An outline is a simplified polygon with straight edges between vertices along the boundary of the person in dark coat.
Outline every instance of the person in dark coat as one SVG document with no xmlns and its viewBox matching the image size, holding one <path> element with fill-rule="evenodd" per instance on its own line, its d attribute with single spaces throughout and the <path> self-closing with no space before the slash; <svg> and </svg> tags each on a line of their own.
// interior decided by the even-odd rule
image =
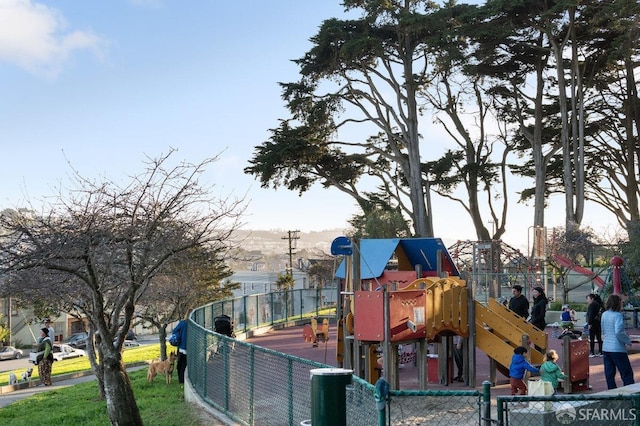
<svg viewBox="0 0 640 426">
<path fill-rule="evenodd" d="M 536 327 L 541 330 L 545 329 L 547 323 L 545 318 L 546 314 L 546 309 L 548 304 L 548 300 L 546 296 L 542 287 L 535 287 L 532 292 L 534 302 L 531 310 L 531 314 L 530 323 Z"/>
<path fill-rule="evenodd" d="M 590 353 L 589 357 L 602 356 L 602 346 L 603 344 L 601 326 L 601 315 L 603 307 L 601 303 L 599 303 L 600 298 L 593 293 L 586 296 L 587 304 L 586 321 L 588 325 L 588 331 L 590 346 Z M 599 350 L 596 354 L 595 350 L 595 343 L 597 339 Z"/>
<path fill-rule="evenodd" d="M 171 333 L 178 336 L 178 356 L 177 360 L 178 382 L 180 383 L 184 383 L 185 377 L 185 372 L 187 365 L 187 321 L 190 311 L 188 311 L 184 319 L 180 320 Z"/>
<path fill-rule="evenodd" d="M 525 319 L 529 316 L 529 302 L 526 297 L 522 293 L 523 287 L 516 284 L 511 289 L 513 296 L 509 301 L 509 309 L 513 311 L 517 314 Z"/>
<path fill-rule="evenodd" d="M 41 329 L 41 337 L 36 350 L 38 354 L 36 360 L 40 379 L 45 386 L 51 386 L 52 383 L 51 378 L 51 371 L 54 360 L 53 353 L 53 345 L 49 335 L 49 329 L 45 327 Z"/>
</svg>

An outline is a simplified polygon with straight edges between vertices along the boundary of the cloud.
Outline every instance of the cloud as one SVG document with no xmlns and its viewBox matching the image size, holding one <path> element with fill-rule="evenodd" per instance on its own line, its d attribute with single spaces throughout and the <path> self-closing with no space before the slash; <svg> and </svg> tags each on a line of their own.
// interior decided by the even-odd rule
<svg viewBox="0 0 640 426">
<path fill-rule="evenodd" d="M 55 77 L 61 72 L 73 53 L 78 51 L 87 50 L 92 51 L 97 57 L 101 57 L 103 41 L 90 31 L 67 30 L 67 22 L 61 14 L 54 9 L 30 0 L 0 0 L 0 61 L 13 64 L 31 73 L 51 78 Z"/>
</svg>

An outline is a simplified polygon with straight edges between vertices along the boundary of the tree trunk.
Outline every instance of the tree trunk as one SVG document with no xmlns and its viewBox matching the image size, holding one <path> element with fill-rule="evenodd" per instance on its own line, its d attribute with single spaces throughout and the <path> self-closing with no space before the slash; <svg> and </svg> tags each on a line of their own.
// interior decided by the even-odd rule
<svg viewBox="0 0 640 426">
<path fill-rule="evenodd" d="M 407 178 L 410 189 L 410 198 L 412 206 L 415 236 L 420 237 L 433 237 L 433 231 L 429 218 L 432 212 L 428 212 L 426 206 L 422 175 L 422 160 L 420 154 L 420 137 L 418 129 L 418 112 L 416 98 L 416 85 L 414 80 L 413 67 L 413 50 L 411 46 L 411 41 L 408 36 L 405 42 L 404 71 L 406 91 L 407 115 L 406 123 L 407 127 L 407 141 L 408 163 Z"/>
<path fill-rule="evenodd" d="M 106 398 L 104 380 L 104 370 L 102 364 L 98 363 L 95 355 L 96 351 L 91 335 L 87 342 L 86 351 L 93 371 L 98 382 L 99 396 L 100 400 L 105 400 Z"/>
<path fill-rule="evenodd" d="M 572 131 L 574 143 L 574 160 L 575 168 L 574 172 L 576 181 L 575 197 L 575 217 L 576 223 L 581 224 L 584 216 L 585 192 L 584 125 L 584 85 L 582 73 L 580 67 L 580 59 L 578 51 L 578 44 L 575 32 L 575 16 L 576 8 L 571 6 L 570 11 L 572 50 L 571 62 L 572 66 Z"/>
<path fill-rule="evenodd" d="M 133 392 L 131 383 L 128 375 L 122 362 L 120 354 L 111 349 L 101 363 L 104 369 L 105 392 L 107 405 L 107 409 L 111 425 L 116 426 L 130 426 L 143 425 L 142 421 Z M 103 345 L 109 344 L 111 342 L 105 342 Z"/>
<path fill-rule="evenodd" d="M 542 60 L 537 63 L 536 76 L 537 81 L 535 102 L 534 109 L 534 124 L 533 137 L 531 141 L 535 170 L 535 185 L 534 208 L 534 227 L 544 227 L 545 192 L 546 186 L 546 160 L 543 151 L 542 130 L 543 126 L 542 119 L 542 107 L 544 88 L 543 74 L 544 64 Z"/>
<path fill-rule="evenodd" d="M 163 361 L 167 359 L 167 338 L 166 340 L 167 335 L 166 326 L 162 327 L 158 327 L 159 332 L 160 348 L 161 360 L 164 360 Z M 173 346 L 172 349 L 173 351 Z"/>
<path fill-rule="evenodd" d="M 636 222 L 640 221 L 640 211 L 637 188 L 639 187 L 637 176 L 640 171 L 637 168 L 640 163 L 640 150 L 634 136 L 634 132 L 640 132 L 640 109 L 638 99 L 637 83 L 635 77 L 633 63 L 630 59 L 625 59 L 627 97 L 624 99 L 626 140 L 622 142 L 622 149 L 626 151 L 627 164 L 625 164 L 628 183 L 626 194 L 628 206 L 630 222 Z"/>
</svg>

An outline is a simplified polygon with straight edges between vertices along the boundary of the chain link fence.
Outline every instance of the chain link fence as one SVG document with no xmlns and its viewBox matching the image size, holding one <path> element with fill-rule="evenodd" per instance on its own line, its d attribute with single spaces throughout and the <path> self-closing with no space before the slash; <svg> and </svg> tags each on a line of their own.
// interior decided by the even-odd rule
<svg viewBox="0 0 640 426">
<path fill-rule="evenodd" d="M 284 292 L 246 296 L 217 302 L 198 308 L 192 313 L 189 325 L 187 345 L 189 349 L 188 378 L 194 389 L 206 403 L 243 425 L 298 425 L 311 418 L 311 369 L 331 367 L 236 340 L 213 332 L 215 318 L 224 314 L 234 319 L 236 333 L 315 315 L 331 306 L 333 292 L 325 290 L 295 290 Z M 459 392 L 419 391 L 391 391 L 387 406 L 387 421 L 395 425 L 442 425 L 453 424 L 466 425 L 479 424 L 479 408 L 480 395 L 477 391 Z M 374 397 L 374 386 L 354 375 L 353 380 L 346 390 L 346 417 L 349 426 L 376 426 L 379 420 Z"/>
<path fill-rule="evenodd" d="M 337 288 L 321 288 L 319 289 L 303 289 L 282 291 L 270 293 L 256 294 L 222 300 L 206 305 L 195 310 L 192 318 L 197 323 L 208 329 L 213 329 L 213 318 L 225 314 L 233 320 L 235 333 L 244 332 L 249 330 L 313 316 L 331 317 L 335 315 L 337 299 Z"/>
<path fill-rule="evenodd" d="M 622 393 L 616 394 L 568 395 L 542 396 L 502 396 L 497 398 L 498 412 L 498 426 L 536 426 L 541 425 L 556 426 L 567 425 L 594 426 L 609 425 L 613 426 L 640 425 L 640 394 L 627 394 Z"/>
<path fill-rule="evenodd" d="M 330 366 L 296 357 L 230 338 L 213 332 L 215 317 L 225 314 L 237 321 L 242 320 L 240 331 L 316 315 L 327 306 L 326 299 L 313 299 L 318 290 L 296 290 L 283 293 L 254 295 L 217 302 L 197 308 L 192 312 L 188 326 L 188 378 L 194 390 L 207 404 L 243 425 L 299 425 L 311 419 L 311 370 Z M 389 393 L 384 421 L 377 410 L 374 395 L 375 387 L 354 375 L 351 383 L 346 389 L 346 419 L 349 426 L 408 425 L 505 425 L 530 426 L 537 425 L 640 425 L 640 394 L 603 395 L 499 396 L 496 404 L 491 404 L 490 385 L 485 381 L 482 394 L 476 390 L 464 391 L 410 391 L 394 390 Z"/>
<path fill-rule="evenodd" d="M 481 424 L 481 417 L 482 395 L 473 389 L 472 391 L 391 391 L 389 415 L 388 424 L 401 426 L 418 425 L 457 425 L 461 426 Z"/>
<path fill-rule="evenodd" d="M 311 369 L 331 367 L 222 336 L 191 323 L 188 332 L 189 359 L 188 368 L 188 377 L 194 389 L 211 406 L 243 425 L 298 425 L 311 418 Z M 480 394 L 475 391 L 462 392 L 416 391 L 391 391 L 387 407 L 389 425 L 479 425 L 479 414 Z M 346 417 L 348 426 L 375 426 L 379 424 L 374 395 L 375 387 L 354 375 L 353 383 L 346 388 Z"/>
</svg>

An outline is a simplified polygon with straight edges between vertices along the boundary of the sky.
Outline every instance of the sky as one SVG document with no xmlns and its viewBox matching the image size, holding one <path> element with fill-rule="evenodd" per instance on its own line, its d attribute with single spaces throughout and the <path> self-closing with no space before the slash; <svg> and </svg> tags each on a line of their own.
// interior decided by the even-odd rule
<svg viewBox="0 0 640 426">
<path fill-rule="evenodd" d="M 206 176 L 219 192 L 247 198 L 248 207 L 243 220 L 245 229 L 318 231 L 330 229 L 346 230 L 348 219 L 358 211 L 353 200 L 337 190 L 317 186 L 300 197 L 297 192 L 260 188 L 259 181 L 243 172 L 256 147 L 269 138 L 269 131 L 287 116 L 278 82 L 294 82 L 300 77 L 292 59 L 300 58 L 311 46 L 309 41 L 324 19 L 345 17 L 340 0 L 273 0 L 180 2 L 168 0 L 50 1 L 0 0 L 0 135 L 2 154 L 0 208 L 17 208 L 52 194 L 68 181 L 72 169 L 89 178 L 107 177 L 114 180 L 143 172 L 145 158 L 159 156 L 177 148 L 175 157 L 195 163 L 214 156 L 220 156 Z M 448 241 L 476 239 L 471 220 L 456 203 L 434 198 L 435 236 Z M 519 248 L 526 248 L 533 215 L 531 206 L 514 205 L 503 240 Z M 589 204 L 584 224 L 607 233 L 615 232 L 615 219 L 601 208 Z M 560 226 L 564 223 L 561 197 L 551 200 L 547 215 L 547 226 Z M 515 204 L 517 187 L 511 197 Z"/>
</svg>

